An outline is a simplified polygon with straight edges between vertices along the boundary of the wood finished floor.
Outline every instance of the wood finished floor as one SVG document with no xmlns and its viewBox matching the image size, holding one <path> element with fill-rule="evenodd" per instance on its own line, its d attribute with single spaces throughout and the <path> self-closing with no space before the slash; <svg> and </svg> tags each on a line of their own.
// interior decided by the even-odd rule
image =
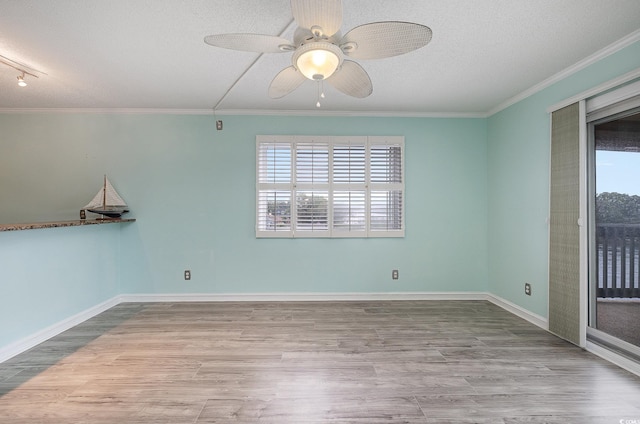
<svg viewBox="0 0 640 424">
<path fill-rule="evenodd" d="M 567 343 L 489 303 L 478 301 L 402 301 L 394 302 L 250 303 L 182 303 L 122 304 L 0 365 L 0 423 L 279 423 L 349 423 L 567 423 L 594 424 L 640 423 L 640 378 Z"/>
</svg>

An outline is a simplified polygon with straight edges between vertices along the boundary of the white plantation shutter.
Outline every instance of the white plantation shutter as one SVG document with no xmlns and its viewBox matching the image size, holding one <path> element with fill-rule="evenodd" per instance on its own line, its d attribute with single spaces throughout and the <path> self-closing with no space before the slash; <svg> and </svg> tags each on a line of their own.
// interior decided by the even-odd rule
<svg viewBox="0 0 640 424">
<path fill-rule="evenodd" d="M 314 140 L 295 142 L 296 156 L 296 183 L 301 184 L 328 184 L 329 180 L 329 145 L 327 141 Z"/>
<path fill-rule="evenodd" d="M 286 236 L 291 233 L 291 204 L 293 188 L 292 169 L 292 143 L 285 137 L 278 137 L 277 140 L 273 138 L 267 139 L 258 144 L 257 153 L 257 227 L 264 237 L 279 237 Z"/>
<path fill-rule="evenodd" d="M 367 195 L 366 191 L 367 171 L 367 137 L 341 137 L 333 141 L 332 152 L 333 166 L 332 170 L 333 194 L 333 237 L 364 237 L 367 233 Z"/>
<path fill-rule="evenodd" d="M 333 144 L 333 182 L 339 184 L 359 184 L 364 185 L 366 178 L 365 174 L 366 168 L 366 140 L 354 141 L 354 144 Z"/>
<path fill-rule="evenodd" d="M 295 236 L 300 237 L 312 236 L 311 237 L 329 236 L 329 143 L 327 137 L 296 137 L 294 145 L 295 153 L 295 188 L 296 196 L 295 221 L 296 225 L 294 230 Z"/>
<path fill-rule="evenodd" d="M 259 182 L 272 184 L 279 183 L 291 183 L 292 179 L 291 171 L 292 167 L 292 146 L 290 143 L 274 142 L 266 142 L 260 145 L 258 160 L 259 164 Z"/>
<path fill-rule="evenodd" d="M 370 231 L 374 233 L 379 232 L 383 235 L 392 235 L 403 234 L 404 226 L 403 205 L 404 201 L 403 160 L 403 143 L 399 137 L 370 137 L 370 207 Z"/>
<path fill-rule="evenodd" d="M 361 237 L 366 232 L 366 193 L 364 189 L 362 190 L 340 191 L 334 191 L 333 202 L 333 228 L 336 236 L 354 235 L 357 231 Z"/>
<path fill-rule="evenodd" d="M 291 230 L 291 215 L 290 211 L 291 197 L 291 191 L 267 190 L 260 190 L 258 200 L 258 218 L 259 226 L 263 231 L 282 232 Z"/>
<path fill-rule="evenodd" d="M 372 137 L 256 136 L 257 151 L 256 237 L 404 237 L 404 137 Z"/>
<path fill-rule="evenodd" d="M 402 147 L 396 143 L 391 144 L 371 145 L 370 150 L 371 162 L 370 166 L 371 172 L 371 177 L 370 179 L 372 183 L 402 183 Z"/>
<path fill-rule="evenodd" d="M 328 231 L 328 191 L 308 191 L 296 190 L 296 229 L 298 233 L 306 231 L 316 232 L 323 231 Z"/>
<path fill-rule="evenodd" d="M 391 231 L 402 230 L 402 190 L 375 191 L 371 190 L 371 206 L 370 225 L 371 231 Z"/>
</svg>

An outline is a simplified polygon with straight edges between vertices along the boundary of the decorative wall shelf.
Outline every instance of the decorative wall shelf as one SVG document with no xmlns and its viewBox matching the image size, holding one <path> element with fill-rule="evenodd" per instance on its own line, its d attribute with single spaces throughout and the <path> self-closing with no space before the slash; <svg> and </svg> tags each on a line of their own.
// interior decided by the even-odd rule
<svg viewBox="0 0 640 424">
<path fill-rule="evenodd" d="M 0 224 L 0 232 L 11 231 L 15 231 L 36 229 L 66 227 L 92 225 L 120 223 L 135 222 L 136 218 L 130 218 L 128 219 L 108 219 L 100 220 L 92 219 L 64 221 L 44 222 L 12 224 Z"/>
</svg>

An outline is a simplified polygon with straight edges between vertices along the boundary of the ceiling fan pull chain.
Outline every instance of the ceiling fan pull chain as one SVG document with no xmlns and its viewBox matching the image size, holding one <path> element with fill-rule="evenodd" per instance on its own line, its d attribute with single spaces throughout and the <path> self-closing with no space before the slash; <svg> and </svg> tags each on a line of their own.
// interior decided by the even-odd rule
<svg viewBox="0 0 640 424">
<path fill-rule="evenodd" d="M 320 98 L 325 96 L 324 95 L 322 92 L 321 85 L 321 80 L 318 80 L 317 83 L 318 94 L 317 99 L 316 107 L 319 108 L 321 107 Z"/>
</svg>

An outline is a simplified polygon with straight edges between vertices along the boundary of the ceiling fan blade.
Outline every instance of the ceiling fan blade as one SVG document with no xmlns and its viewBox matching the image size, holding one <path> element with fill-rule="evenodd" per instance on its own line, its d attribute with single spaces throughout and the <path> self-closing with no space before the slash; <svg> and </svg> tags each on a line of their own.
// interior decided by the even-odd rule
<svg viewBox="0 0 640 424">
<path fill-rule="evenodd" d="M 348 32 L 339 43 L 344 53 L 350 57 L 358 59 L 376 59 L 390 57 L 407 53 L 424 46 L 430 42 L 432 37 L 432 31 L 429 27 L 415 23 L 395 21 L 385 21 L 366 24 L 357 27 Z"/>
<path fill-rule="evenodd" d="M 282 98 L 300 86 L 306 79 L 301 73 L 297 71 L 295 67 L 290 66 L 278 73 L 271 83 L 269 90 L 269 96 L 274 99 Z"/>
<path fill-rule="evenodd" d="M 343 66 L 325 81 L 343 93 L 350 96 L 358 98 L 364 98 L 372 94 L 373 89 L 371 80 L 367 73 L 358 63 L 344 59 Z"/>
<path fill-rule="evenodd" d="M 204 38 L 205 43 L 214 46 L 228 49 L 253 52 L 266 53 L 276 53 L 294 50 L 296 48 L 291 45 L 290 41 L 281 37 L 268 35 L 256 34 L 231 33 L 225 34 L 209 35 Z"/>
<path fill-rule="evenodd" d="M 291 7 L 293 16 L 298 25 L 303 28 L 311 30 L 315 27 L 319 27 L 323 35 L 330 37 L 339 31 L 342 24 L 342 0 L 291 0 Z"/>
</svg>

